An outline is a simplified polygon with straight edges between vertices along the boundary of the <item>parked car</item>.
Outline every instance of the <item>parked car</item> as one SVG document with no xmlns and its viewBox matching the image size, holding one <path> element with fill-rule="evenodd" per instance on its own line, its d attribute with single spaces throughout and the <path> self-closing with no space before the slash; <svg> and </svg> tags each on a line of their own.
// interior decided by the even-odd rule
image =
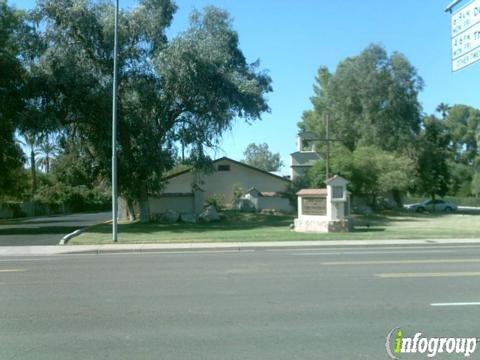
<svg viewBox="0 0 480 360">
<path fill-rule="evenodd" d="M 420 203 L 410 204 L 405 207 L 410 211 L 415 212 L 422 213 L 426 211 L 433 212 L 452 212 L 457 211 L 458 208 L 456 204 L 448 201 L 439 199 L 434 201 L 430 200 L 426 200 Z"/>
</svg>

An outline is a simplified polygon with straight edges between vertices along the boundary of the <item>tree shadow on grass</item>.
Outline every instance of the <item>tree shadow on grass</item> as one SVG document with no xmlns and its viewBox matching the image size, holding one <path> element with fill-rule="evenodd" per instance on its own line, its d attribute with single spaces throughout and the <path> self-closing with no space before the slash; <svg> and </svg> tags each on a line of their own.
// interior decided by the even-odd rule
<svg viewBox="0 0 480 360">
<path fill-rule="evenodd" d="M 226 218 L 217 221 L 206 223 L 182 223 L 182 222 L 171 224 L 151 223 L 143 224 L 137 223 L 118 224 L 118 231 L 125 234 L 142 233 L 148 234 L 158 232 L 187 233 L 195 232 L 199 233 L 208 232 L 219 232 L 260 229 L 265 227 L 282 228 L 288 229 L 293 222 L 293 216 L 268 215 L 258 214 L 240 214 L 226 212 Z M 106 234 L 111 232 L 111 225 L 99 225 L 86 230 L 89 232 Z"/>
<path fill-rule="evenodd" d="M 26 225 L 30 226 L 46 224 L 59 223 L 57 224 L 66 223 L 72 223 L 76 221 L 71 219 L 55 220 L 35 220 L 33 217 L 32 219 L 26 220 L 19 220 L 14 222 L 6 223 L 0 223 L 0 229 L 5 227 L 12 226 L 18 227 L 21 226 Z"/>
<path fill-rule="evenodd" d="M 372 232 L 382 232 L 386 230 L 386 228 L 376 227 L 364 227 L 354 226 L 352 233 L 353 232 L 365 233 Z"/>
<path fill-rule="evenodd" d="M 368 226 L 366 225 L 375 226 L 379 225 L 381 226 L 385 226 L 392 222 L 420 222 L 426 220 L 433 219 L 437 219 L 446 217 L 451 216 L 459 213 L 427 213 L 429 212 L 421 213 L 416 213 L 404 211 L 384 211 L 384 212 L 367 215 L 353 215 L 354 223 L 360 226 Z"/>
<path fill-rule="evenodd" d="M 60 234 L 67 234 L 72 232 L 78 229 L 78 226 L 51 226 L 49 227 L 16 227 L 0 229 L 0 236 L 11 235 L 9 236 L 16 235 L 37 235 Z"/>
</svg>

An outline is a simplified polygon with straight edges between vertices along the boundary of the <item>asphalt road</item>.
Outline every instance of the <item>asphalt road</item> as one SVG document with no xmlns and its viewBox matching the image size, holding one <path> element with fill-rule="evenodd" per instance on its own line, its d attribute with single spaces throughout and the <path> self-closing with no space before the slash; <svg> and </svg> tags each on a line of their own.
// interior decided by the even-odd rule
<svg viewBox="0 0 480 360">
<path fill-rule="evenodd" d="M 386 335 L 393 328 L 397 327 L 435 337 L 480 337 L 480 306 L 451 304 L 480 301 L 480 246 L 469 245 L 308 249 L 294 250 L 230 251 L 63 255 L 43 257 L 0 258 L 0 359 L 165 359 L 198 360 L 259 359 L 263 360 L 320 359 L 387 359 L 385 344 Z M 426 355 L 418 356 L 404 354 L 401 359 L 427 359 Z M 480 358 L 480 346 L 470 359 Z M 451 356 L 438 359 L 462 359 L 463 355 Z M 448 303 L 432 307 L 431 303 Z"/>
<path fill-rule="evenodd" d="M 76 230 L 83 227 L 107 220 L 111 218 L 111 212 L 102 212 L 100 213 L 88 213 L 64 215 L 59 216 L 37 217 L 20 220 L 6 221 L 0 222 L 0 246 L 51 245 L 57 245 L 63 236 Z"/>
</svg>

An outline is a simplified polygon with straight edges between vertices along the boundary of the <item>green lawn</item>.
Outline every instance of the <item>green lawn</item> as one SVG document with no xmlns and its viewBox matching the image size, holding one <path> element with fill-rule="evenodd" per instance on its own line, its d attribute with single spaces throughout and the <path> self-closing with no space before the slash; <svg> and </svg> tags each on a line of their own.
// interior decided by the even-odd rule
<svg viewBox="0 0 480 360">
<path fill-rule="evenodd" d="M 293 221 L 293 216 L 281 216 L 240 213 L 226 210 L 224 219 L 218 222 L 195 224 L 161 224 L 119 223 L 119 243 L 161 243 L 184 242 L 230 242 L 306 240 L 377 239 L 475 238 L 480 236 L 480 215 L 456 214 L 420 214 L 392 213 L 367 217 L 358 216 L 354 218 L 355 231 L 350 233 L 306 234 L 289 230 L 289 226 Z M 70 244 L 94 244 L 111 243 L 111 225 L 99 225 L 87 229 L 82 235 L 71 240 Z"/>
</svg>

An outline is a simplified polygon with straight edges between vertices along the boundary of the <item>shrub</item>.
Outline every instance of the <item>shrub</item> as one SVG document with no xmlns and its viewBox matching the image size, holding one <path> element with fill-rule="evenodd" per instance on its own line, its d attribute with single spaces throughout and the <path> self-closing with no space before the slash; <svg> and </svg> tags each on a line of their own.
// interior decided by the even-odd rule
<svg viewBox="0 0 480 360">
<path fill-rule="evenodd" d="M 26 216 L 25 212 L 22 209 L 22 203 L 16 202 L 6 202 L 1 205 L 1 208 L 5 209 L 9 212 L 11 212 L 11 216 L 14 218 L 18 218 Z"/>
<path fill-rule="evenodd" d="M 224 198 L 223 194 L 212 194 L 205 202 L 206 206 L 214 206 L 217 211 L 221 209 L 224 205 Z"/>
<path fill-rule="evenodd" d="M 234 208 L 240 199 L 244 194 L 244 189 L 238 184 L 234 184 L 233 187 L 233 195 L 232 204 Z"/>
<path fill-rule="evenodd" d="M 101 187 L 97 187 L 90 189 L 85 186 L 71 186 L 60 183 L 57 183 L 51 186 L 44 186 L 40 188 L 35 196 L 35 201 L 43 205 L 45 205 L 55 212 L 66 210 L 75 212 L 107 210 L 111 203 L 111 197 L 107 189 Z"/>
</svg>

